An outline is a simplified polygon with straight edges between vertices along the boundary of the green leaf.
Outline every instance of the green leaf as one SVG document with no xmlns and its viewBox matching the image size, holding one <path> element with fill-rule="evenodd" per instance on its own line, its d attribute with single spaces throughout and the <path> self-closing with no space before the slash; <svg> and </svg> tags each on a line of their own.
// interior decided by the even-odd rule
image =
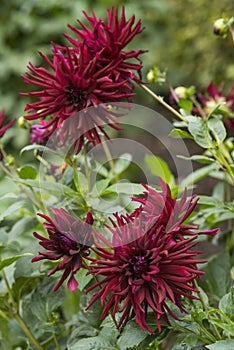
<svg viewBox="0 0 234 350">
<path fill-rule="evenodd" d="M 110 341 L 109 341 L 102 337 L 98 336 L 94 337 L 86 338 L 84 338 L 80 340 L 74 344 L 70 346 L 68 345 L 67 349 L 70 350 L 114 350 L 118 350 L 117 348 L 111 345 Z"/>
<path fill-rule="evenodd" d="M 212 117 L 208 121 L 208 126 L 211 132 L 218 144 L 222 143 L 225 140 L 226 136 L 226 129 L 223 123 L 220 119 Z"/>
<path fill-rule="evenodd" d="M 67 186 L 63 185 L 63 184 L 50 181 L 29 180 L 25 180 L 21 179 L 23 180 L 18 180 L 18 182 L 30 187 L 35 188 L 42 190 L 47 193 L 57 195 L 63 195 L 67 196 L 71 198 L 76 197 L 80 194 L 78 193 Z"/>
<path fill-rule="evenodd" d="M 198 340 L 197 336 L 193 334 L 180 334 L 176 339 L 173 345 L 172 350 L 191 350 L 197 344 Z"/>
<path fill-rule="evenodd" d="M 209 289 L 213 296 L 217 298 L 221 298 L 222 297 L 227 293 L 230 286 L 230 273 L 231 267 L 229 255 L 225 253 L 221 253 L 211 258 L 207 264 L 205 268 L 207 282 L 209 287 Z"/>
<path fill-rule="evenodd" d="M 208 148 L 213 148 L 213 142 L 208 129 L 207 125 L 201 117 L 189 116 L 188 118 L 187 116 L 188 124 L 188 129 L 194 138 L 195 142 L 203 148 L 207 149 Z"/>
<path fill-rule="evenodd" d="M 18 210 L 24 207 L 24 201 L 19 201 L 17 202 L 16 202 L 8 207 L 5 212 L 3 212 L 0 216 L 0 221 L 1 221 L 6 217 L 14 213 Z"/>
<path fill-rule="evenodd" d="M 83 198 L 85 198 L 87 193 L 88 193 L 88 181 L 85 175 L 81 172 L 76 172 L 75 170 L 74 175 L 74 177 L 73 177 L 76 188 L 78 192 L 82 194 Z"/>
<path fill-rule="evenodd" d="M 42 152 L 47 155 L 48 154 L 52 154 L 57 156 L 58 157 L 62 158 L 64 161 L 64 155 L 62 152 L 61 155 L 58 151 L 58 150 L 51 149 L 45 146 L 34 144 L 32 145 L 28 145 L 23 148 L 20 153 L 21 154 L 25 152 L 26 151 L 37 150 Z"/>
<path fill-rule="evenodd" d="M 32 254 L 29 253 L 23 253 L 25 254 L 15 256 L 13 257 L 7 258 L 3 260 L 0 261 L 0 270 L 1 270 L 6 267 L 9 266 L 22 257 L 28 256 Z"/>
<path fill-rule="evenodd" d="M 180 185 L 182 189 L 186 187 L 188 187 L 196 183 L 200 180 L 207 176 L 215 170 L 217 169 L 217 165 L 216 164 L 213 164 L 206 166 L 199 169 L 190 174 L 185 178 L 182 180 L 181 185 Z"/>
<path fill-rule="evenodd" d="M 124 183 L 121 182 L 119 183 L 114 184 L 107 188 L 103 194 L 107 194 L 111 192 L 120 193 L 127 194 L 125 195 L 141 194 L 144 192 L 144 188 L 141 184 L 133 183 L 128 183 L 130 182 Z"/>
<path fill-rule="evenodd" d="M 180 107 L 188 113 L 191 113 L 193 107 L 193 103 L 192 101 L 187 99 L 182 98 L 180 99 L 179 100 L 179 107 Z"/>
<path fill-rule="evenodd" d="M 29 165 L 25 165 L 25 166 L 20 167 L 22 168 L 17 169 L 17 172 L 20 178 L 23 179 L 30 179 L 34 180 L 37 176 L 37 169 L 34 167 Z"/>
<path fill-rule="evenodd" d="M 80 291 L 84 291 L 83 290 L 92 279 L 94 277 L 91 275 L 87 275 L 87 270 L 85 269 L 81 269 L 77 271 L 76 276 L 78 283 L 78 287 Z"/>
<path fill-rule="evenodd" d="M 234 315 L 234 287 L 232 287 L 230 292 L 224 295 L 221 299 L 219 303 L 219 309 L 225 314 L 229 317 L 232 318 Z"/>
<path fill-rule="evenodd" d="M 196 162 L 204 164 L 210 164 L 215 162 L 215 160 L 213 158 L 201 155 L 194 155 L 190 157 L 187 157 L 179 155 L 177 157 L 181 159 L 196 161 Z"/>
<path fill-rule="evenodd" d="M 220 340 L 222 341 L 218 341 L 213 344 L 209 345 L 206 345 L 206 348 L 210 350 L 230 350 L 234 349 L 234 340 Z"/>
<path fill-rule="evenodd" d="M 158 156 L 146 155 L 145 157 L 145 161 L 148 167 L 152 174 L 161 177 L 166 183 L 170 184 L 174 184 L 175 183 L 173 175 L 170 170 L 166 162 Z"/>
<path fill-rule="evenodd" d="M 127 169 L 130 164 L 132 160 L 132 155 L 127 153 L 121 155 L 120 156 L 116 162 L 113 170 L 114 174 L 120 175 L 118 174 L 120 174 Z"/>
<path fill-rule="evenodd" d="M 182 139 L 186 138 L 193 139 L 193 138 L 187 131 L 176 128 L 175 128 L 169 133 L 169 137 L 176 138 L 176 139 L 180 138 L 178 139 L 182 138 Z"/>
<path fill-rule="evenodd" d="M 128 322 L 119 338 L 117 343 L 120 350 L 125 350 L 128 348 L 132 348 L 140 344 L 149 334 L 148 332 L 141 329 L 138 324 L 134 321 L 129 321 L 131 322 Z"/>
<path fill-rule="evenodd" d="M 110 182 L 110 179 L 102 179 L 104 180 L 100 180 L 96 182 L 92 189 L 91 194 L 94 197 L 98 197 L 102 196 L 102 195 L 106 189 Z"/>
</svg>

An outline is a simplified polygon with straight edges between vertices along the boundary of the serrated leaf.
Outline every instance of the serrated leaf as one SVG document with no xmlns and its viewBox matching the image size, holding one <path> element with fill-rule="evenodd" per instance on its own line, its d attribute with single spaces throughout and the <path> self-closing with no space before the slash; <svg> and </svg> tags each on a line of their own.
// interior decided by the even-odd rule
<svg viewBox="0 0 234 350">
<path fill-rule="evenodd" d="M 169 137 L 176 138 L 176 139 L 180 138 L 178 139 L 182 138 L 182 139 L 186 138 L 193 139 L 193 138 L 187 131 L 176 128 L 175 128 L 169 133 Z"/>
<path fill-rule="evenodd" d="M 78 282 L 78 287 L 80 291 L 84 291 L 83 290 L 92 279 L 94 277 L 91 275 L 87 275 L 87 270 L 85 269 L 79 269 L 76 274 L 76 278 Z"/>
<path fill-rule="evenodd" d="M 25 254 L 15 256 L 13 257 L 7 258 L 3 260 L 0 261 L 0 270 L 1 270 L 6 267 L 9 266 L 22 257 L 28 256 L 32 254 L 29 253 L 23 253 Z"/>
<path fill-rule="evenodd" d="M 158 156 L 146 155 L 145 157 L 145 161 L 148 167 L 152 174 L 161 177 L 166 183 L 170 184 L 174 184 L 175 183 L 173 175 L 170 170 L 166 162 Z"/>
<path fill-rule="evenodd" d="M 229 317 L 232 318 L 234 315 L 234 287 L 232 287 L 232 291 L 224 295 L 219 302 L 219 309 L 225 314 Z"/>
<path fill-rule="evenodd" d="M 119 338 L 117 343 L 120 350 L 125 350 L 128 348 L 132 348 L 140 344 L 149 334 L 148 332 L 141 329 L 138 324 L 134 321 L 130 321 L 125 327 L 120 337 Z"/>
<path fill-rule="evenodd" d="M 218 341 L 213 344 L 209 345 L 206 345 L 206 348 L 210 350 L 230 350 L 234 349 L 234 340 L 220 340 L 222 341 Z"/>
<path fill-rule="evenodd" d="M 186 119 L 188 119 L 188 129 L 191 134 L 194 138 L 195 142 L 203 148 L 207 149 L 213 147 L 213 142 L 211 137 L 207 126 L 203 119 L 200 117 L 190 116 Z"/>
<path fill-rule="evenodd" d="M 198 340 L 197 336 L 193 334 L 180 334 L 176 339 L 173 345 L 172 350 L 191 350 L 197 344 Z"/>
<path fill-rule="evenodd" d="M 208 126 L 211 132 L 218 144 L 222 143 L 225 140 L 226 136 L 226 130 L 223 123 L 220 119 L 211 117 L 208 121 Z"/>
<path fill-rule="evenodd" d="M 227 293 L 230 286 L 230 273 L 231 267 L 230 260 L 229 256 L 225 253 L 221 253 L 211 258 L 207 264 L 205 268 L 206 276 L 207 284 L 208 282 L 209 289 L 212 293 L 213 296 L 217 298 L 221 298 L 222 297 Z"/>
</svg>

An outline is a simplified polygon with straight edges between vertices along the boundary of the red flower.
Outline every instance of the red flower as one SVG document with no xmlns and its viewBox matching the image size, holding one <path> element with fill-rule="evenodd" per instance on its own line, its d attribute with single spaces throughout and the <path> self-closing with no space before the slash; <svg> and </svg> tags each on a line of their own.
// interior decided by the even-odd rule
<svg viewBox="0 0 234 350">
<path fill-rule="evenodd" d="M 139 60 L 139 56 L 143 51 L 139 50 L 126 52 L 122 50 L 133 38 L 136 34 L 142 31 L 139 21 L 133 29 L 134 16 L 127 22 L 123 11 L 120 19 L 118 19 L 118 10 L 113 8 L 108 13 L 108 24 L 106 25 L 94 15 L 93 19 L 85 14 L 92 26 L 94 31 L 87 28 L 79 21 L 84 30 L 69 27 L 79 36 L 80 40 L 75 40 L 66 36 L 76 47 L 53 47 L 53 61 L 40 52 L 40 54 L 50 69 L 42 67 L 37 68 L 30 62 L 28 67 L 29 71 L 23 77 L 25 82 L 39 87 L 40 91 L 21 93 L 21 95 L 38 97 L 39 101 L 26 105 L 25 110 L 30 114 L 25 116 L 28 120 L 49 117 L 47 125 L 48 131 L 43 137 L 49 137 L 58 128 L 61 143 L 67 142 L 67 138 L 72 141 L 73 150 L 79 152 L 86 137 L 94 145 L 101 142 L 99 132 L 108 137 L 104 130 L 105 124 L 117 129 L 117 118 L 121 115 L 111 110 L 106 106 L 112 105 L 125 99 L 129 100 L 133 93 L 134 85 L 133 80 L 138 80 L 132 71 L 137 71 L 140 76 L 141 64 L 131 62 L 134 58 Z"/>
<path fill-rule="evenodd" d="M 46 132 L 47 133 L 49 132 L 46 130 L 47 126 L 44 120 L 40 120 L 40 124 L 35 124 L 30 127 L 30 143 L 35 143 L 43 145 L 48 141 L 47 137 L 44 136 Z"/>
<path fill-rule="evenodd" d="M 198 291 L 195 285 L 195 279 L 204 273 L 197 269 L 197 264 L 205 261 L 194 258 L 201 253 L 190 250 L 196 246 L 196 238 L 202 233 L 214 235 L 218 230 L 196 233 L 192 231 L 198 227 L 185 224 L 184 220 L 188 217 L 196 205 L 196 201 L 192 203 L 193 197 L 186 201 L 185 193 L 179 201 L 172 199 L 169 188 L 163 183 L 163 192 L 159 193 L 149 187 L 147 191 L 148 198 L 141 200 L 142 204 L 141 213 L 138 212 L 135 218 L 131 216 L 117 216 L 117 223 L 110 229 L 113 235 L 113 240 L 110 246 L 113 250 L 102 247 L 95 248 L 94 251 L 99 255 L 100 259 L 88 258 L 92 261 L 89 273 L 105 277 L 86 290 L 88 293 L 97 287 L 101 288 L 94 295 L 88 307 L 92 305 L 97 299 L 101 299 L 102 304 L 106 303 L 100 319 L 105 318 L 110 310 L 114 316 L 119 310 L 122 314 L 117 327 L 123 326 L 134 317 L 141 328 L 153 333 L 147 324 L 147 315 L 149 311 L 153 311 L 158 329 L 161 330 L 160 321 L 162 317 L 169 323 L 167 312 L 173 317 L 177 318 L 168 305 L 168 299 L 177 306 L 181 312 L 186 312 L 183 302 L 183 297 L 194 299 L 200 299 L 191 294 Z"/>
<path fill-rule="evenodd" d="M 4 109 L 2 109 L 2 111 L 0 113 L 0 138 L 4 136 L 5 132 L 16 122 L 16 119 L 14 119 L 3 127 L 4 119 Z"/>
<path fill-rule="evenodd" d="M 64 34 L 70 43 L 74 45 L 74 50 L 79 52 L 84 42 L 85 44 L 85 62 L 87 63 L 97 55 L 99 56 L 98 63 L 98 68 L 100 69 L 109 65 L 113 67 L 110 75 L 114 82 L 128 81 L 130 85 L 127 87 L 131 92 L 134 88 L 133 80 L 140 81 L 142 65 L 139 56 L 146 51 L 140 50 L 135 50 L 127 51 L 125 48 L 133 39 L 137 34 L 142 33 L 141 21 L 139 20 L 134 27 L 135 15 L 126 21 L 125 10 L 123 6 L 120 18 L 118 7 L 113 6 L 111 10 L 107 10 L 108 19 L 106 24 L 102 19 L 96 17 L 94 11 L 90 17 L 84 10 L 83 12 L 91 27 L 90 29 L 79 20 L 77 21 L 83 29 L 77 29 L 76 27 L 69 25 L 67 26 L 78 36 L 74 39 L 65 34 Z M 138 73 L 138 78 L 135 74 L 134 71 Z M 139 62 L 134 63 L 133 59 Z"/>
<path fill-rule="evenodd" d="M 49 238 L 46 238 L 34 231 L 34 236 L 40 240 L 40 245 L 47 251 L 39 251 L 39 256 L 33 257 L 32 262 L 36 262 L 43 259 L 56 260 L 62 259 L 59 263 L 48 275 L 49 276 L 53 275 L 56 271 L 64 270 L 62 277 L 54 288 L 54 292 L 60 287 L 66 278 L 70 275 L 68 282 L 68 287 L 70 291 L 74 291 L 78 287 L 78 283 L 75 278 L 75 274 L 80 268 L 84 267 L 82 259 L 87 257 L 89 254 L 89 249 L 92 244 L 91 227 L 93 220 L 91 212 L 87 213 L 86 222 L 77 221 L 63 209 L 53 209 L 55 220 L 53 220 L 49 217 L 42 214 L 37 214 L 47 221 L 44 225 L 49 234 Z"/>
<path fill-rule="evenodd" d="M 208 97 L 201 94 L 198 95 L 200 101 L 204 110 L 207 115 L 219 104 L 221 105 L 220 108 L 227 112 L 234 114 L 234 83 L 231 89 L 229 95 L 225 96 L 223 91 L 224 87 L 224 83 L 221 83 L 219 87 L 217 89 L 213 83 L 210 83 L 207 88 Z M 233 118 L 225 117 L 225 122 L 226 126 L 233 128 L 234 128 L 234 120 Z M 199 111 L 196 112 L 199 114 Z"/>
</svg>

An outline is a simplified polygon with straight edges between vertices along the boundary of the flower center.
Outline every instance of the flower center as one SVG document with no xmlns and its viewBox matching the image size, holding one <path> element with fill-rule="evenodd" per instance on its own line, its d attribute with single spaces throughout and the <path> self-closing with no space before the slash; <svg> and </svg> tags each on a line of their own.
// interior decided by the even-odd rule
<svg viewBox="0 0 234 350">
<path fill-rule="evenodd" d="M 84 108 L 86 106 L 87 98 L 87 94 L 81 90 L 77 89 L 74 87 L 69 87 L 65 89 L 68 97 L 68 101 L 69 105 L 74 105 L 72 106 Z"/>
<path fill-rule="evenodd" d="M 148 267 L 148 263 L 146 257 L 144 256 L 135 256 L 131 259 L 130 263 L 132 266 L 133 274 L 134 278 L 140 278 L 143 273 L 147 272 Z"/>
<path fill-rule="evenodd" d="M 59 250 L 66 254 L 67 252 L 68 254 L 71 249 L 74 250 L 79 250 L 79 247 L 76 242 L 71 240 L 67 237 L 63 235 L 60 235 L 57 240 L 58 250 Z"/>
</svg>

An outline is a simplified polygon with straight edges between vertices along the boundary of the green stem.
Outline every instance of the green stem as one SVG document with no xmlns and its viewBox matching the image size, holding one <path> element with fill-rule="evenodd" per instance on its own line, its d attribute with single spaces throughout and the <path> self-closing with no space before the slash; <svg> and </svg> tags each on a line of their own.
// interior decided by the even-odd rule
<svg viewBox="0 0 234 350">
<path fill-rule="evenodd" d="M 101 138 L 102 142 L 102 146 L 107 159 L 110 165 L 111 170 L 114 171 L 114 166 L 115 168 L 112 156 L 108 147 L 106 143 L 106 142 L 102 136 Z"/>
<path fill-rule="evenodd" d="M 109 313 L 115 325 L 117 330 L 119 331 L 117 322 L 114 316 L 115 315 L 111 315 L 113 314 L 109 311 Z M 89 270 L 89 266 L 87 264 L 84 260 L 83 258 L 82 262 L 84 266 L 87 270 Z M 93 277 L 98 284 L 99 282 L 99 280 L 98 280 L 97 276 L 93 275 Z M 98 287 L 101 289 L 101 286 Z"/>
<path fill-rule="evenodd" d="M 162 105 L 168 110 L 172 113 L 178 118 L 183 121 L 187 123 L 187 121 L 185 117 L 184 117 L 177 111 L 167 103 L 163 100 L 164 99 L 153 92 L 153 91 L 146 86 L 142 84 L 139 85 L 148 93 L 159 103 Z"/>
<path fill-rule="evenodd" d="M 58 350 L 61 350 L 61 348 L 59 344 L 57 339 L 56 334 L 53 335 L 54 341 Z"/>
<path fill-rule="evenodd" d="M 19 324 L 21 328 L 24 332 L 30 341 L 35 347 L 38 350 L 44 350 L 35 338 L 28 327 L 27 326 L 24 321 L 19 314 L 15 314 L 14 317 L 17 321 Z"/>
<path fill-rule="evenodd" d="M 212 321 L 210 323 L 212 329 L 213 327 L 213 331 L 216 336 L 218 340 L 221 340 L 222 338 L 216 326 L 216 325 L 213 324 Z M 209 310 L 207 306 L 208 305 L 206 305 L 201 293 L 199 295 L 200 301 L 204 310 L 209 314 Z M 199 291 L 198 287 L 199 289 L 199 287 L 196 281 L 195 282 L 196 287 Z"/>
<path fill-rule="evenodd" d="M 84 163 L 85 171 L 87 179 L 88 187 L 88 192 L 90 193 L 91 190 L 90 185 L 90 171 L 87 159 L 86 143 L 85 145 L 84 143 L 83 147 Z"/>
<path fill-rule="evenodd" d="M 16 320 L 19 324 L 21 328 L 24 332 L 30 341 L 36 348 L 38 350 L 43 350 L 43 349 L 40 345 L 27 326 L 24 321 L 21 317 L 18 312 L 18 306 L 14 299 L 13 295 L 12 290 L 9 283 L 6 275 L 4 269 L 1 270 L 1 271 L 3 279 L 6 285 L 9 296 L 11 303 L 10 307 L 11 306 L 12 306 L 14 310 L 11 309 L 11 313 L 12 315 Z"/>
</svg>

